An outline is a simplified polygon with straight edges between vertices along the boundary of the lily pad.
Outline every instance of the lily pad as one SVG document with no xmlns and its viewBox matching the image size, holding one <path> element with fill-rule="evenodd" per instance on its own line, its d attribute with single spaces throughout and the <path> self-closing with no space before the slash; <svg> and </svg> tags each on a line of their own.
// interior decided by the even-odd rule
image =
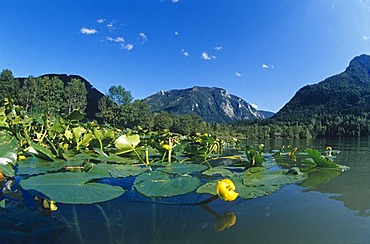
<svg viewBox="0 0 370 244">
<path fill-rule="evenodd" d="M 141 174 L 147 171 L 148 170 L 147 168 L 143 168 L 136 166 L 127 165 L 115 164 L 105 164 L 102 163 L 98 164 L 93 164 L 93 166 L 89 171 L 89 175 L 94 175 L 98 177 L 101 176 L 101 178 L 116 178 L 134 176 Z"/>
<path fill-rule="evenodd" d="M 97 157 L 93 159 L 96 160 L 104 162 L 120 163 L 125 164 L 132 164 L 138 161 L 136 160 L 138 159 L 134 159 L 126 157 L 122 157 L 112 154 L 109 155 L 104 152 L 103 151 L 99 149 L 95 149 L 95 151 L 100 155 Z"/>
<path fill-rule="evenodd" d="M 280 189 L 283 185 L 291 184 L 304 179 L 306 175 L 301 175 L 291 174 L 286 171 L 282 170 L 278 170 L 274 171 L 261 167 L 253 167 L 242 173 L 234 173 L 234 176 L 230 178 L 233 182 L 235 184 L 236 190 L 241 198 L 248 199 L 266 196 Z M 217 180 L 213 180 L 203 185 L 197 189 L 197 193 L 207 193 L 215 195 L 217 194 L 216 192 Z"/>
<path fill-rule="evenodd" d="M 67 161 L 63 160 L 56 160 L 52 162 L 35 157 L 29 157 L 24 161 L 18 161 L 17 165 L 18 169 L 17 174 L 20 175 L 33 175 L 40 174 L 48 172 L 57 171 L 61 169 L 66 166 L 67 166 Z"/>
<path fill-rule="evenodd" d="M 26 190 L 34 190 L 43 194 L 52 200 L 60 203 L 75 204 L 89 204 L 107 201 L 121 196 L 126 191 L 120 187 L 94 182 L 89 182 L 95 177 L 87 173 L 77 172 L 72 173 L 68 172 L 66 173 L 59 173 L 42 175 L 31 177 L 20 182 L 21 187 Z"/>
<path fill-rule="evenodd" d="M 279 187 L 287 184 L 291 184 L 304 179 L 304 175 L 291 174 L 284 170 L 272 170 L 264 169 L 258 172 L 252 172 L 251 170 L 247 170 L 243 180 L 243 184 L 246 186 L 258 187 L 261 186 L 279 186 Z"/>
<path fill-rule="evenodd" d="M 224 168 L 226 167 L 218 166 L 220 167 L 215 167 L 204 171 L 202 174 L 210 176 L 216 175 L 218 174 L 225 177 L 229 177 L 233 176 L 233 174 L 230 170 L 226 169 Z"/>
<path fill-rule="evenodd" d="M 164 172 L 172 174 L 187 174 L 195 172 L 200 172 L 208 168 L 207 166 L 203 165 L 196 164 L 182 163 L 173 163 L 165 167 L 160 168 L 157 170 Z"/>
<path fill-rule="evenodd" d="M 186 175 L 187 176 L 178 176 L 172 179 L 168 174 L 157 171 L 153 171 L 155 172 L 145 173 L 140 175 L 135 179 L 134 184 L 135 188 L 142 194 L 148 197 L 170 197 L 189 193 L 197 189 L 201 183 L 198 178 Z"/>
</svg>

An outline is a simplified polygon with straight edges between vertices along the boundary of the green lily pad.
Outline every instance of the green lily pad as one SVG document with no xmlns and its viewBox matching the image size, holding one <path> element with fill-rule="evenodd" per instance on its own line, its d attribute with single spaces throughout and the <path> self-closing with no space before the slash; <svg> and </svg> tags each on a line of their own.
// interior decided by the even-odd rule
<svg viewBox="0 0 370 244">
<path fill-rule="evenodd" d="M 99 149 L 95 149 L 95 151 L 100 155 L 97 157 L 93 159 L 96 160 L 104 162 L 120 163 L 125 164 L 132 164 L 138 161 L 136 160 L 138 159 L 134 159 L 126 157 L 121 157 L 117 155 L 111 154 L 109 155 L 104 152 L 103 151 Z"/>
<path fill-rule="evenodd" d="M 77 172 L 68 172 L 66 173 L 59 173 L 42 175 L 31 177 L 20 182 L 21 187 L 26 190 L 34 190 L 43 194 L 52 200 L 60 203 L 75 204 L 89 204 L 107 201 L 121 196 L 126 191 L 120 187 L 101 183 L 89 182 L 95 177 L 87 173 Z"/>
<path fill-rule="evenodd" d="M 236 190 L 241 198 L 248 199 L 266 196 L 278 190 L 285 185 L 294 183 L 298 181 L 303 180 L 306 175 L 291 174 L 286 171 L 282 170 L 273 171 L 262 167 L 251 167 L 246 172 L 238 173 L 234 173 L 234 176 L 229 179 L 235 184 Z M 218 180 L 214 180 L 207 183 L 203 185 L 197 189 L 197 193 L 206 193 L 216 195 L 216 189 Z"/>
<path fill-rule="evenodd" d="M 148 197 L 170 197 L 189 193 L 197 189 L 201 182 L 198 178 L 186 175 L 187 176 L 178 176 L 172 179 L 168 174 L 157 171 L 153 171 L 155 172 L 145 173 L 140 175 L 135 179 L 134 184 L 135 188 L 142 194 Z"/>
<path fill-rule="evenodd" d="M 102 178 L 116 178 L 134 176 L 141 174 L 147 171 L 148 170 L 147 168 L 143 168 L 136 166 L 117 164 L 105 164 L 101 163 L 99 164 L 93 164 L 92 168 L 89 170 L 89 174 L 92 175 Z"/>
<path fill-rule="evenodd" d="M 257 172 L 251 172 L 253 171 L 248 169 L 245 175 L 243 180 L 243 184 L 246 186 L 258 187 L 259 186 L 282 186 L 287 184 L 291 184 L 304 179 L 304 175 L 290 174 L 285 170 L 269 170 L 265 169 Z"/>
<path fill-rule="evenodd" d="M 239 177 L 233 177 L 230 179 L 234 182 L 236 189 L 237 194 L 238 192 L 240 197 L 245 199 L 249 199 L 266 196 L 276 191 L 281 188 L 278 186 L 261 186 L 257 187 L 251 186 L 246 186 L 242 183 L 242 179 Z M 214 180 L 214 181 L 207 182 L 207 183 L 198 188 L 196 192 L 200 194 L 204 194 L 206 193 L 210 194 L 215 195 L 217 194 L 216 189 L 218 180 Z"/>
<path fill-rule="evenodd" d="M 61 169 L 66 166 L 67 166 L 67 162 L 64 160 L 56 160 L 52 162 L 35 157 L 29 157 L 24 161 L 18 161 L 17 166 L 18 164 L 18 169 L 17 174 L 20 175 L 33 175 L 40 174 L 48 172 L 57 171 Z"/>
<path fill-rule="evenodd" d="M 188 174 L 196 172 L 200 172 L 208 168 L 207 166 L 203 165 L 196 164 L 180 163 L 173 163 L 165 167 L 160 168 L 157 170 L 164 172 L 172 174 Z"/>
<path fill-rule="evenodd" d="M 216 167 L 206 170 L 203 172 L 202 173 L 202 174 L 210 176 L 216 175 L 218 174 L 225 177 L 231 177 L 233 176 L 233 172 L 232 172 L 224 167 L 223 166 L 220 166 Z"/>
</svg>

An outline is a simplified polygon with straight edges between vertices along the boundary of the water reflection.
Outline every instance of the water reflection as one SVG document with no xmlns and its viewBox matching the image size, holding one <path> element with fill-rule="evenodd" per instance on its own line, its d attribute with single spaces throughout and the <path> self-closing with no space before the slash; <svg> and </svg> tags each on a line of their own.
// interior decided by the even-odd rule
<svg viewBox="0 0 370 244">
<path fill-rule="evenodd" d="M 343 202 L 346 207 L 352 210 L 358 210 L 358 215 L 370 217 L 370 157 L 369 138 L 351 138 L 353 139 L 339 140 L 336 146 L 342 151 L 337 157 L 336 162 L 348 165 L 351 169 L 325 184 L 318 185 L 318 186 L 315 190 L 325 193 L 332 193 L 339 194 L 331 198 Z"/>
<path fill-rule="evenodd" d="M 217 232 L 222 231 L 231 227 L 234 225 L 235 225 L 237 219 L 235 213 L 230 211 L 225 212 L 223 215 L 222 215 L 218 213 L 212 209 L 207 205 L 202 205 L 201 207 L 209 213 L 216 217 L 216 219 L 214 223 L 214 227 Z"/>
<path fill-rule="evenodd" d="M 335 163 L 345 165 L 351 168 L 344 173 L 340 173 L 329 169 L 318 169 L 306 180 L 299 185 L 306 188 L 306 191 L 317 191 L 323 193 L 335 194 L 330 198 L 343 202 L 345 206 L 349 209 L 358 211 L 358 215 L 370 217 L 370 137 L 365 138 L 350 138 L 328 139 L 304 140 L 276 140 L 264 141 L 265 145 L 271 149 L 276 148 L 280 148 L 285 145 L 289 145 L 297 147 L 301 150 L 310 147 L 323 151 L 329 146 L 333 149 L 341 151 L 336 156 Z"/>
</svg>

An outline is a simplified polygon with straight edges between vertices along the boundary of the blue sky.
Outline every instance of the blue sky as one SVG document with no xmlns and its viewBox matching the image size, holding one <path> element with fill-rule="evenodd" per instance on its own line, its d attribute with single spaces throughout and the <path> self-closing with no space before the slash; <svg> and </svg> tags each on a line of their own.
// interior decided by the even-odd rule
<svg viewBox="0 0 370 244">
<path fill-rule="evenodd" d="M 190 88 L 196 85 L 221 87 L 255 105 L 260 109 L 276 112 L 289 101 L 298 89 L 306 85 L 317 83 L 330 76 L 344 71 L 351 59 L 361 54 L 370 52 L 370 0 L 120 0 L 77 0 L 73 1 L 51 0 L 1 0 L 0 19 L 0 69 L 10 69 L 16 77 L 38 76 L 47 73 L 78 74 L 90 81 L 94 87 L 106 94 L 111 85 L 121 85 L 131 92 L 134 98 L 141 99 L 162 90 Z"/>
</svg>

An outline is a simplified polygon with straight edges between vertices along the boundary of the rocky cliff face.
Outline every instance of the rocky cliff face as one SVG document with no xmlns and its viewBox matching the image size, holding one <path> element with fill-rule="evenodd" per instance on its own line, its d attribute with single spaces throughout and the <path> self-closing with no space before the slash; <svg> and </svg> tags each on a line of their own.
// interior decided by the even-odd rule
<svg viewBox="0 0 370 244">
<path fill-rule="evenodd" d="M 204 121 L 222 123 L 240 120 L 262 119 L 270 117 L 274 114 L 270 112 L 256 110 L 253 106 L 245 101 L 241 98 L 230 94 L 224 89 L 213 87 L 212 88 L 195 86 L 193 88 L 176 90 L 162 91 L 148 97 L 144 100 L 151 108 L 153 112 L 165 111 L 177 114 L 196 114 L 202 117 Z"/>
</svg>

